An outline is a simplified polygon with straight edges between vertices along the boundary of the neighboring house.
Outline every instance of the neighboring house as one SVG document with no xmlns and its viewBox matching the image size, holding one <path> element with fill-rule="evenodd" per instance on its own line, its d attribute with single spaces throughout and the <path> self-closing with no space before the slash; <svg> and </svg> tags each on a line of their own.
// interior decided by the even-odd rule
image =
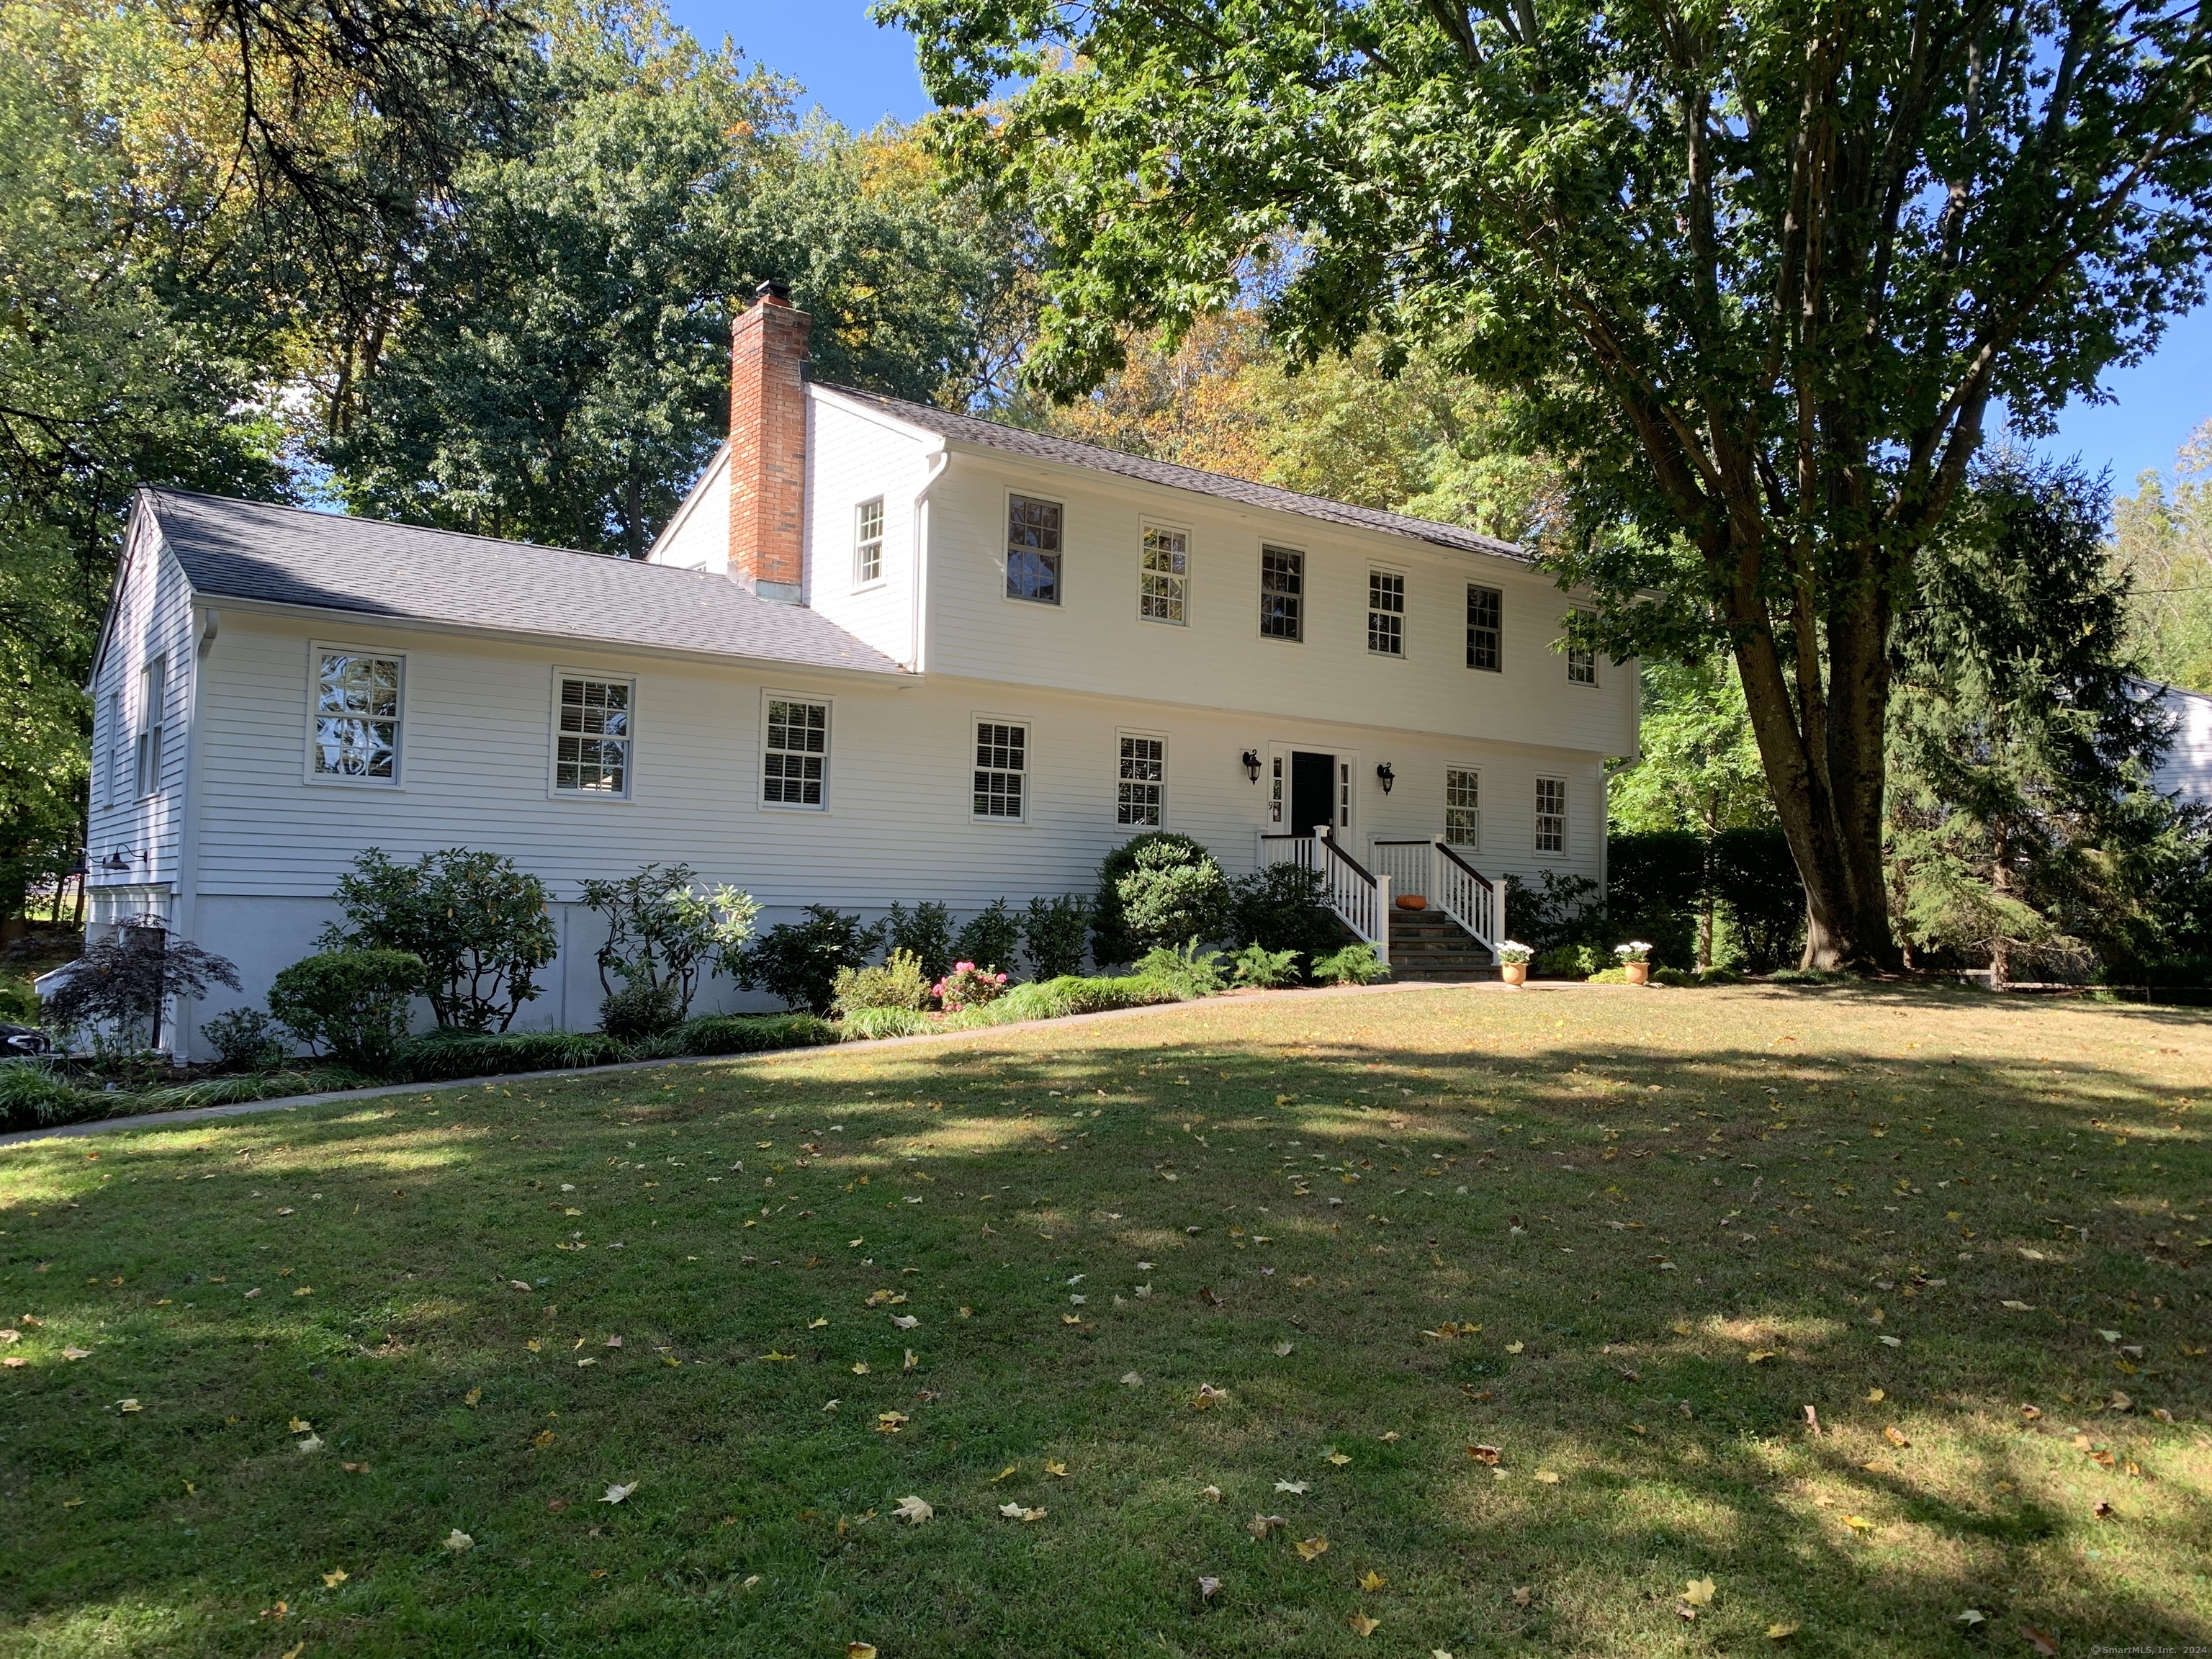
<svg viewBox="0 0 2212 1659">
<path fill-rule="evenodd" d="M 2212 696 L 2162 685 L 2148 687 L 2173 720 L 2172 744 L 2153 774 L 2153 785 L 2160 794 L 2175 798 L 2184 805 L 2196 805 L 2212 809 Z"/>
<path fill-rule="evenodd" d="M 643 562 L 164 489 L 140 492 L 97 655 L 88 898 L 95 929 L 145 913 L 238 963 L 253 1000 L 334 915 L 333 884 L 368 845 L 400 858 L 458 845 L 509 854 L 556 892 L 563 955 L 520 1023 L 588 1028 L 598 1015 L 597 919 L 575 902 L 582 881 L 678 860 L 762 899 L 766 925 L 813 902 L 868 913 L 932 899 L 969 913 L 992 900 L 1091 890 L 1103 854 L 1148 827 L 1190 833 L 1235 872 L 1288 857 L 1325 870 L 1341 915 L 1388 951 L 1387 889 L 1418 889 L 1480 938 L 1480 961 L 1499 931 L 1492 885 L 1506 872 L 1604 875 L 1604 761 L 1637 749 L 1637 666 L 1556 647 L 1567 602 L 1518 548 L 1455 527 L 1328 501 L 805 380 L 806 317 L 768 289 L 735 327 L 732 435 Z M 749 1000 L 717 981 L 720 1006 Z"/>
</svg>

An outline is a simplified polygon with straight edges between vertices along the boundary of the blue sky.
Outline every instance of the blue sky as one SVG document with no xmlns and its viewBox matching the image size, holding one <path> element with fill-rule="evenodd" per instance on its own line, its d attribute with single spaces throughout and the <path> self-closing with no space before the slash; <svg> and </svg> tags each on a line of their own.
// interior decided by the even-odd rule
<svg viewBox="0 0 2212 1659">
<path fill-rule="evenodd" d="M 850 126 L 866 127 L 887 116 L 912 120 L 929 107 L 915 70 L 910 41 L 901 30 L 879 28 L 866 16 L 866 0 L 814 0 L 814 3 L 767 5 L 729 0 L 668 0 L 674 19 L 711 44 L 728 33 L 752 58 L 801 82 L 809 99 Z M 2212 307 L 2177 322 L 2154 356 L 2142 365 L 2107 375 L 2106 388 L 2118 401 L 2102 405 L 2075 404 L 2062 416 L 2059 433 L 2043 447 L 2059 453 L 2077 453 L 2092 467 L 2109 467 L 2116 489 L 2130 492 L 2137 472 L 2172 465 L 2175 450 L 2197 424 L 2212 416 Z"/>
</svg>

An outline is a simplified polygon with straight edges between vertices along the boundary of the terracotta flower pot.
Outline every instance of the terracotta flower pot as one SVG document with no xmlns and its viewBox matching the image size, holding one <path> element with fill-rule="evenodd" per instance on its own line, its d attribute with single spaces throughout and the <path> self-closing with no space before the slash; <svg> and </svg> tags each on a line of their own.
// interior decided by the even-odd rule
<svg viewBox="0 0 2212 1659">
<path fill-rule="evenodd" d="M 1427 907 L 1427 901 L 1425 896 L 1415 894 L 1402 894 L 1395 896 L 1395 903 L 1398 908 L 1410 912 L 1423 912 Z"/>
<path fill-rule="evenodd" d="M 1529 964 L 1524 962 L 1502 963 L 1500 971 L 1503 982 L 1510 986 L 1517 988 L 1525 985 L 1528 976 Z"/>
<path fill-rule="evenodd" d="M 1648 984 L 1650 972 L 1650 963 L 1646 962 L 1630 962 L 1625 964 L 1629 983 L 1638 986 Z"/>
</svg>

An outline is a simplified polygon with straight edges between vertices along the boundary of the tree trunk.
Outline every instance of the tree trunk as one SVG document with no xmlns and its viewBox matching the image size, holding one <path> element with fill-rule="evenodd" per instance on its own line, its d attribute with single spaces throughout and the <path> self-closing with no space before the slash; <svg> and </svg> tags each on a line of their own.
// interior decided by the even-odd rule
<svg viewBox="0 0 2212 1659">
<path fill-rule="evenodd" d="M 1990 885 L 1992 892 L 2001 899 L 2009 896 L 2013 885 L 2008 862 L 2008 844 L 2003 821 L 2000 818 L 1991 821 L 1993 844 Z M 1990 982 L 1993 992 L 2007 989 L 2011 982 L 2009 966 L 2009 939 L 2005 932 L 2002 910 L 1990 943 Z"/>
</svg>

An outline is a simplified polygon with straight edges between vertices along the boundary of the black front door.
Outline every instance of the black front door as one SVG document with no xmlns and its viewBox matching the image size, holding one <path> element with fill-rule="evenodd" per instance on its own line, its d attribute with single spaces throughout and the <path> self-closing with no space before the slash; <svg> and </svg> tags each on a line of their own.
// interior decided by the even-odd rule
<svg viewBox="0 0 2212 1659">
<path fill-rule="evenodd" d="M 1316 825 L 1334 825 L 1335 821 L 1335 758 L 1330 754 L 1293 751 L 1291 757 L 1291 833 L 1310 836 Z"/>
</svg>

